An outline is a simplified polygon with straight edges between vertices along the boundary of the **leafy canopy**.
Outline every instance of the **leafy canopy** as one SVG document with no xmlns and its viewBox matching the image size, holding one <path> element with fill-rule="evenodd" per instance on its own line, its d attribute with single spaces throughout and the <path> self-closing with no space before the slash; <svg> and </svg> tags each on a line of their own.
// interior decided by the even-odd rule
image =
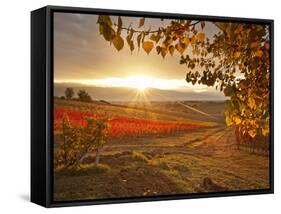
<svg viewBox="0 0 281 214">
<path fill-rule="evenodd" d="M 132 53 L 137 48 L 142 49 L 149 55 L 153 49 L 164 58 L 169 54 L 173 56 L 176 50 L 180 55 L 179 63 L 187 67 L 186 81 L 195 84 L 201 84 L 209 86 L 214 86 L 218 90 L 222 91 L 230 99 L 226 101 L 226 109 L 225 113 L 227 126 L 233 125 L 244 135 L 254 138 L 259 135 L 264 136 L 269 136 L 269 122 L 270 118 L 269 105 L 270 89 L 269 91 L 270 73 L 270 47 L 269 26 L 260 24 L 251 24 L 236 22 L 209 22 L 193 20 L 170 20 L 166 26 L 155 29 L 150 29 L 144 30 L 145 26 L 145 18 L 140 18 L 137 30 L 130 26 L 123 26 L 122 17 L 118 17 L 117 23 L 113 22 L 110 16 L 99 15 L 97 22 L 100 34 L 119 51 L 123 48 L 126 42 Z M 210 39 L 206 34 L 206 23 L 217 29 L 217 31 Z"/>
</svg>

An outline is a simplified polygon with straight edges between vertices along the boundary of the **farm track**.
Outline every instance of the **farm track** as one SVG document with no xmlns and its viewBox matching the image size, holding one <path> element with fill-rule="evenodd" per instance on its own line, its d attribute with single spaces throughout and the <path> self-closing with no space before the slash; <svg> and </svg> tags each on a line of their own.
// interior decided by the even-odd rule
<svg viewBox="0 0 281 214">
<path fill-rule="evenodd" d="M 188 154 L 191 155 L 195 153 L 200 153 L 200 151 L 194 151 L 193 145 L 199 146 L 208 142 L 212 142 L 224 137 L 226 135 L 230 135 L 225 132 L 223 127 L 218 127 L 216 128 L 202 129 L 198 130 L 194 130 L 190 133 L 181 133 L 178 135 L 174 136 L 150 137 L 145 140 L 142 138 L 129 138 L 125 140 L 114 140 L 105 145 L 103 149 L 103 153 L 114 151 L 118 154 L 118 151 L 125 151 L 140 150 L 146 152 L 163 153 L 167 154 L 172 153 Z M 191 135 L 197 132 L 198 133 L 205 132 L 207 133 L 198 138 L 194 139 L 190 138 Z M 161 141 L 161 146 L 160 144 L 156 145 L 157 141 Z M 172 146 L 172 151 L 170 150 Z"/>
</svg>

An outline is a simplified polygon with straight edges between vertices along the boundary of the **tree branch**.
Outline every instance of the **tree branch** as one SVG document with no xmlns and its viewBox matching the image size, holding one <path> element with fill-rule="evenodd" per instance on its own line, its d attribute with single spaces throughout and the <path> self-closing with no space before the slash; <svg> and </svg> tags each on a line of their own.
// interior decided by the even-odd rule
<svg viewBox="0 0 281 214">
<path fill-rule="evenodd" d="M 134 31 L 135 32 L 140 33 L 145 32 L 149 34 L 153 33 L 157 33 L 159 30 L 160 29 L 154 30 L 146 30 L 148 31 L 144 30 L 143 31 L 139 30 L 134 30 L 133 28 L 128 27 L 121 27 L 121 30 L 131 30 L 133 29 Z M 185 29 L 187 27 L 195 26 L 197 24 L 201 22 L 202 21 L 197 21 L 193 23 L 188 25 L 181 28 L 176 29 L 176 30 Z M 118 26 L 117 27 L 119 26 L 115 23 L 114 22 L 114 26 Z M 159 28 L 163 30 L 165 28 L 161 27 L 163 28 Z"/>
</svg>

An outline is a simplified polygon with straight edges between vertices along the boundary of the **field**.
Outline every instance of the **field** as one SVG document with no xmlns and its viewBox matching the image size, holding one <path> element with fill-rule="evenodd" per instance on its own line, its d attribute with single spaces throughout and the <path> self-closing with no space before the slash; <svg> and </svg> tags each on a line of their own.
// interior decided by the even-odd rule
<svg viewBox="0 0 281 214">
<path fill-rule="evenodd" d="M 69 121 L 73 126 L 84 127 L 86 121 L 82 119 L 93 115 L 97 117 L 108 117 L 107 137 L 101 152 L 99 164 L 95 164 L 96 151 L 89 151 L 82 161 L 80 170 L 71 169 L 67 170 L 60 170 L 60 168 L 54 168 L 54 200 L 59 201 L 147 196 L 196 193 L 201 192 L 215 192 L 260 189 L 269 189 L 269 160 L 268 155 L 255 153 L 247 149 L 238 149 L 233 128 L 226 128 L 224 122 L 224 102 L 186 102 L 182 103 L 174 102 L 153 102 L 148 105 L 140 103 L 108 103 L 95 101 L 91 103 L 55 99 L 54 104 L 54 154 L 58 153 L 62 148 L 63 141 L 61 124 L 63 119 L 63 115 L 68 115 Z M 184 106 L 185 104 L 207 113 L 209 117 L 192 111 Z"/>
</svg>

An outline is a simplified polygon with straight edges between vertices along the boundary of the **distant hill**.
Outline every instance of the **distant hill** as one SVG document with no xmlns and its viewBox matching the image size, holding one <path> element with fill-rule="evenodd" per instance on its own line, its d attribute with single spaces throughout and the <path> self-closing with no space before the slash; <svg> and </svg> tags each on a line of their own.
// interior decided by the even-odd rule
<svg viewBox="0 0 281 214">
<path fill-rule="evenodd" d="M 80 90 L 84 89 L 89 93 L 93 100 L 103 100 L 111 102 L 118 101 L 123 101 L 125 102 L 134 100 L 135 101 L 141 101 L 145 99 L 152 101 L 167 101 L 188 100 L 201 101 L 212 100 L 225 100 L 224 96 L 214 92 L 200 92 L 187 91 L 185 92 L 173 90 L 162 90 L 153 88 L 149 88 L 145 89 L 144 95 L 136 89 L 131 88 L 119 87 L 99 87 L 80 84 L 74 83 L 54 83 L 54 95 L 59 97 L 64 95 L 64 92 L 67 87 L 72 87 L 76 94 Z"/>
</svg>

